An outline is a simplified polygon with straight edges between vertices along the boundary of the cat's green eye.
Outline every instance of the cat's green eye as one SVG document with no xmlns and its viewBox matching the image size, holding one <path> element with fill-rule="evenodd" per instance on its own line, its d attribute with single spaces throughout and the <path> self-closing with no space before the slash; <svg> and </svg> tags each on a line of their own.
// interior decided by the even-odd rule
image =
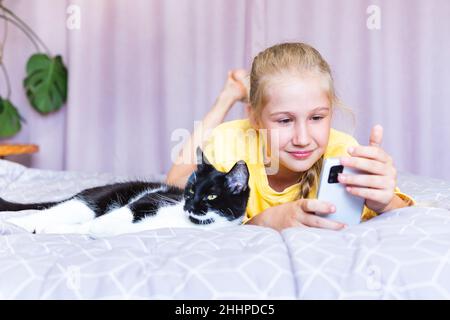
<svg viewBox="0 0 450 320">
<path fill-rule="evenodd" d="M 213 200 L 217 198 L 217 195 L 211 194 L 207 196 L 208 201 L 209 200 Z"/>
</svg>

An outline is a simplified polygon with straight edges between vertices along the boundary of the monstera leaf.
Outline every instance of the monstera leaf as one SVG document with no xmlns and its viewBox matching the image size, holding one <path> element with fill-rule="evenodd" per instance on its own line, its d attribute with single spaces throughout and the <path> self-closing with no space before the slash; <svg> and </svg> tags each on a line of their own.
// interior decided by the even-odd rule
<svg viewBox="0 0 450 320">
<path fill-rule="evenodd" d="M 29 59 L 26 66 L 27 76 L 24 81 L 24 85 L 29 102 L 38 112 L 45 114 L 59 110 L 67 100 L 67 69 L 62 60 L 61 56 L 51 57 L 45 54 L 34 54 Z"/>
<path fill-rule="evenodd" d="M 21 116 L 16 108 L 9 100 L 5 100 L 0 97 L 0 137 L 4 138 L 13 136 L 14 135 L 21 130 Z"/>
</svg>

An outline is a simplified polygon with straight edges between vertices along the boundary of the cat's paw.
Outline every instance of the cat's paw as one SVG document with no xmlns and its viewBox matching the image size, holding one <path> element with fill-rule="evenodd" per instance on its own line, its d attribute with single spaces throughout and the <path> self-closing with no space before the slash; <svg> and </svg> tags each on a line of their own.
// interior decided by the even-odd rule
<svg viewBox="0 0 450 320">
<path fill-rule="evenodd" d="M 44 228 L 46 227 L 46 223 L 43 223 L 34 217 L 32 216 L 25 216 L 21 217 L 11 218 L 5 221 L 9 223 L 19 227 L 31 233 L 41 233 Z"/>
</svg>

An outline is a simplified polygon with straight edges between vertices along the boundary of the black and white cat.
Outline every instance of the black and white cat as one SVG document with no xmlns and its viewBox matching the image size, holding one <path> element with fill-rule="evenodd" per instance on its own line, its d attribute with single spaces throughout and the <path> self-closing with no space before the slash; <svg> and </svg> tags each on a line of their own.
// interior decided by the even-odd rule
<svg viewBox="0 0 450 320">
<path fill-rule="evenodd" d="M 118 183 L 87 189 L 66 200 L 55 202 L 27 204 L 11 203 L 0 198 L 0 211 L 15 211 L 32 209 L 41 211 L 24 216 L 11 218 L 6 221 L 23 228 L 32 233 L 71 233 L 88 234 L 96 237 L 109 236 L 167 227 L 198 227 L 208 229 L 241 224 L 244 216 L 250 191 L 248 185 L 249 173 L 246 163 L 239 160 L 227 174 L 217 171 L 207 160 L 199 148 L 196 153 L 201 160 L 196 171 L 190 176 L 184 190 L 179 188 L 162 183 L 137 181 Z"/>
</svg>

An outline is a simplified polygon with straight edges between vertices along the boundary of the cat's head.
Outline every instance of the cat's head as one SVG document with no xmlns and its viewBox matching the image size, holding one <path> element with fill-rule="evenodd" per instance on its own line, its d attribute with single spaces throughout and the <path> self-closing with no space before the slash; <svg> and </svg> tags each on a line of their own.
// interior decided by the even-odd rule
<svg viewBox="0 0 450 320">
<path fill-rule="evenodd" d="M 246 163 L 241 160 L 234 165 L 229 172 L 225 173 L 218 171 L 208 161 L 200 148 L 197 148 L 197 154 L 198 162 L 197 169 L 189 178 L 185 188 L 184 195 L 185 203 L 184 210 L 189 213 L 189 218 L 193 223 L 200 224 L 210 224 L 222 221 L 227 221 L 242 222 L 245 213 L 250 191 L 248 184 L 249 176 L 249 172 Z"/>
</svg>

